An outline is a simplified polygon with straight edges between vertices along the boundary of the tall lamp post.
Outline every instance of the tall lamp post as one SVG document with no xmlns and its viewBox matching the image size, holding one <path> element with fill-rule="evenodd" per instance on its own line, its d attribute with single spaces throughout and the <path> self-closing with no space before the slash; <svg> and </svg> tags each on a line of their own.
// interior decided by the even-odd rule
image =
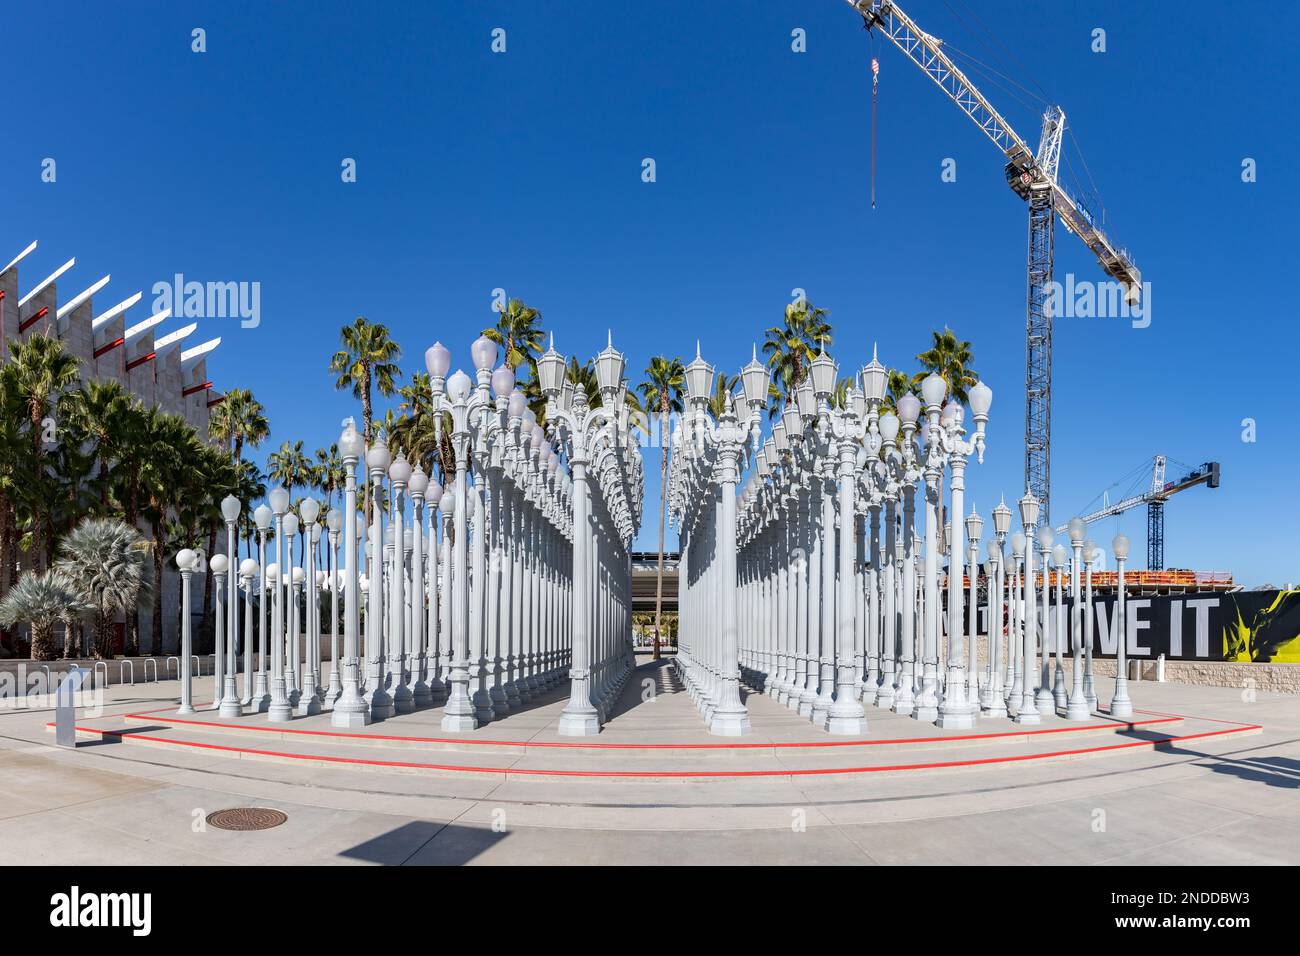
<svg viewBox="0 0 1300 956">
<path fill-rule="evenodd" d="M 284 519 L 289 500 L 289 492 L 284 487 L 277 487 L 271 491 L 268 497 L 274 518 L 274 543 L 276 560 L 273 564 L 274 575 L 268 567 L 268 575 L 273 595 L 272 613 L 271 668 L 270 702 L 267 711 L 269 720 L 275 722 L 291 721 L 293 715 L 286 684 L 284 653 L 285 594 L 283 584 L 286 566 L 284 548 Z"/>
<path fill-rule="evenodd" d="M 195 551 L 187 548 L 178 552 L 175 559 L 182 581 L 181 641 L 180 654 L 180 703 L 177 713 L 182 716 L 195 713 L 192 701 L 192 652 L 190 582 L 191 576 L 199 559 Z"/>
<path fill-rule="evenodd" d="M 1022 663 L 1018 681 L 1021 687 L 1021 695 L 1015 721 L 1020 724 L 1031 725 L 1041 723 L 1034 692 L 1037 667 L 1037 620 L 1035 604 L 1034 572 L 1033 561 L 1035 535 L 1041 505 L 1032 492 L 1027 492 L 1019 501 L 1020 518 L 1024 527 L 1023 614 L 1023 642 Z"/>
<path fill-rule="evenodd" d="M 1133 717 L 1133 706 L 1128 694 L 1127 661 L 1128 628 L 1125 585 L 1125 563 L 1128 556 L 1130 544 L 1128 537 L 1121 533 L 1112 539 L 1112 552 L 1117 564 L 1117 598 L 1118 624 L 1115 629 L 1117 637 L 1116 668 L 1115 688 L 1109 713 L 1112 718 L 1128 720 Z"/>
<path fill-rule="evenodd" d="M 331 576 L 329 583 L 331 606 L 331 651 L 329 684 L 324 702 L 325 709 L 333 709 L 342 691 L 340 651 L 339 604 L 339 591 L 343 584 L 344 578 L 339 566 L 340 552 L 340 537 L 345 519 L 339 508 L 331 508 L 327 515 L 326 521 L 331 559 L 329 563 Z"/>
<path fill-rule="evenodd" d="M 239 626 L 237 572 L 238 564 L 236 523 L 241 511 L 241 503 L 235 496 L 229 495 L 222 499 L 220 507 L 227 529 L 227 542 L 226 551 L 229 567 L 227 578 L 226 622 L 226 672 L 230 678 L 220 697 L 219 713 L 223 717 L 239 716 L 242 712 L 241 703 L 236 686 L 236 675 L 239 669 L 237 656 Z"/>
<path fill-rule="evenodd" d="M 272 509 L 264 502 L 255 509 L 253 515 L 257 530 L 258 544 L 259 583 L 258 598 L 258 667 L 249 703 L 253 713 L 265 713 L 270 704 L 268 673 L 269 636 L 268 631 L 270 597 L 267 586 L 267 572 L 266 547 L 268 530 L 273 518 Z M 248 640 L 251 644 L 251 633 Z"/>
<path fill-rule="evenodd" d="M 331 726 L 349 728 L 365 726 L 370 720 L 366 702 L 360 692 L 359 630 L 360 618 L 359 557 L 359 527 L 357 505 L 356 467 L 364 451 L 364 442 L 352 419 L 348 418 L 338 442 L 344 473 L 343 531 L 342 535 L 344 564 L 344 621 L 341 690 L 331 713 Z"/>
<path fill-rule="evenodd" d="M 302 669 L 302 692 L 297 705 L 299 715 L 313 715 L 322 712 L 322 703 L 319 695 L 320 677 L 320 666 L 318 612 L 319 604 L 316 591 L 315 550 L 319 537 L 318 519 L 321 505 L 313 498 L 308 497 L 302 501 L 299 511 L 306 527 L 307 552 L 305 558 L 305 604 L 307 628 L 305 647 L 306 660 Z"/>
<path fill-rule="evenodd" d="M 1088 720 L 1091 715 L 1084 688 L 1083 646 L 1087 637 L 1083 628 L 1084 620 L 1083 596 L 1081 592 L 1081 570 L 1086 524 L 1081 518 L 1075 517 L 1069 522 L 1068 532 L 1072 550 L 1071 575 L 1071 593 L 1073 601 L 1071 618 L 1073 642 L 1072 653 L 1071 693 L 1068 700 L 1066 717 L 1070 720 Z"/>
<path fill-rule="evenodd" d="M 1055 713 L 1055 700 L 1052 687 L 1051 659 L 1049 645 L 1049 639 L 1053 629 L 1049 569 L 1054 534 L 1050 526 L 1045 522 L 1038 530 L 1036 538 L 1039 546 L 1042 565 L 1041 599 L 1042 605 L 1042 667 L 1039 684 L 1035 697 L 1036 706 L 1041 716 L 1048 716 Z"/>
<path fill-rule="evenodd" d="M 1069 560 L 1069 553 L 1065 547 L 1058 543 L 1053 547 L 1053 559 L 1057 573 L 1055 628 L 1055 674 L 1053 690 L 1054 705 L 1057 710 L 1067 709 L 1069 696 L 1065 686 L 1063 665 L 1064 645 L 1068 638 L 1068 631 L 1066 627 L 1065 606 L 1064 572 Z"/>
<path fill-rule="evenodd" d="M 1084 598 L 1083 617 L 1084 651 L 1084 696 L 1090 711 L 1095 712 L 1098 706 L 1093 669 L 1093 609 L 1092 570 L 1100 549 L 1089 539 L 1084 542 L 1084 576 L 1083 594 Z"/>
<path fill-rule="evenodd" d="M 985 706 L 988 716 L 999 717 L 1007 716 L 1004 679 L 1005 675 L 1001 657 L 1003 641 L 1003 599 L 1006 577 L 1005 559 L 1007 538 L 1010 531 L 1012 514 L 1004 499 L 993 509 L 994 533 L 996 542 L 995 577 L 991 583 L 989 604 L 990 608 L 989 636 L 990 682 Z M 1011 631 L 1008 626 L 1006 651 L 1009 658 L 1015 657 L 1010 644 Z"/>
</svg>

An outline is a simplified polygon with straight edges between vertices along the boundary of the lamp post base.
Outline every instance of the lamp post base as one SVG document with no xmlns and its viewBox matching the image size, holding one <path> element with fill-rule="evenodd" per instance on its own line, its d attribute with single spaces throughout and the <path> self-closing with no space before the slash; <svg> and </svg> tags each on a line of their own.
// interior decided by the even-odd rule
<svg viewBox="0 0 1300 956">
<path fill-rule="evenodd" d="M 824 728 L 829 734 L 847 736 L 860 736 L 866 732 L 866 726 L 865 713 L 855 715 L 851 714 L 837 715 L 832 712 L 825 722 Z"/>
<path fill-rule="evenodd" d="M 1035 705 L 1035 703 L 1031 695 L 1025 694 L 1021 700 L 1014 721 L 1019 724 L 1030 725 L 1041 724 L 1041 717 Z"/>
<path fill-rule="evenodd" d="M 370 722 L 370 717 L 367 711 L 363 709 L 359 711 L 343 711 L 336 706 L 331 712 L 331 726 L 337 728 L 355 728 L 367 726 Z"/>
<path fill-rule="evenodd" d="M 563 736 L 592 736 L 600 733 L 600 725 L 596 711 L 593 707 L 589 712 L 583 711 L 566 711 L 562 713 L 559 723 L 557 732 Z"/>
<path fill-rule="evenodd" d="M 748 735 L 752 730 L 747 712 L 743 708 L 739 711 L 731 710 L 720 710 L 714 713 L 709 725 L 709 731 L 710 735 L 733 737 Z"/>
<path fill-rule="evenodd" d="M 1115 719 L 1126 720 L 1132 719 L 1134 712 L 1131 700 L 1127 699 L 1113 699 L 1108 712 L 1110 717 Z"/>
<path fill-rule="evenodd" d="M 1068 703 L 1066 713 L 1066 719 L 1074 721 L 1084 721 L 1089 720 L 1091 716 L 1091 712 L 1086 700 L 1081 696 L 1071 697 Z"/>
</svg>

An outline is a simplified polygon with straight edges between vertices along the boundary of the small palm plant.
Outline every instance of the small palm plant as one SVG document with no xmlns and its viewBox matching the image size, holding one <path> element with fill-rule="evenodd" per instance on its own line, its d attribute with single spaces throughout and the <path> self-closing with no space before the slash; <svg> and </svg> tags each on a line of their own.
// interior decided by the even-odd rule
<svg viewBox="0 0 1300 956">
<path fill-rule="evenodd" d="M 0 602 L 0 623 L 9 628 L 22 623 L 31 623 L 31 658 L 38 661 L 55 660 L 59 655 L 54 640 L 54 626 L 61 621 L 68 625 L 79 606 L 77 595 L 70 581 L 60 570 L 54 569 L 44 572 L 27 572 Z"/>
<path fill-rule="evenodd" d="M 136 529 L 116 518 L 85 519 L 60 542 L 57 569 L 65 575 L 78 599 L 91 610 L 94 636 L 94 655 L 98 658 L 111 658 L 113 654 L 112 640 L 115 619 L 118 614 L 128 612 L 149 599 L 150 595 L 144 572 L 144 558 L 148 544 Z"/>
</svg>

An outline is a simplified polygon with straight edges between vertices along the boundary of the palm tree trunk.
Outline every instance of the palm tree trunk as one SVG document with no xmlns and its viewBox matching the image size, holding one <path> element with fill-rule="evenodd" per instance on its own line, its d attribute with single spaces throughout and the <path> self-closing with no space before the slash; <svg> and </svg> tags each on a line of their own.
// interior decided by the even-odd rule
<svg viewBox="0 0 1300 956">
<path fill-rule="evenodd" d="M 93 654 L 98 659 L 110 659 L 114 657 L 113 647 L 114 625 L 114 615 L 97 611 L 95 615 Z"/>
<path fill-rule="evenodd" d="M 668 464 L 668 443 L 665 439 L 665 432 L 667 428 L 667 416 L 661 400 L 661 432 L 660 436 L 661 454 L 661 478 L 658 537 L 658 559 L 656 577 L 656 597 L 653 654 L 653 660 L 659 660 L 661 656 L 660 643 L 660 634 L 663 592 L 664 552 L 664 541 L 666 498 L 666 480 Z"/>
<path fill-rule="evenodd" d="M 364 374 L 362 396 L 364 437 L 367 452 L 372 442 L 371 434 L 372 420 L 371 386 L 370 370 L 368 364 L 364 368 Z M 371 495 L 367 492 L 365 503 L 365 524 L 368 529 L 372 522 L 372 506 Z M 367 484 L 369 480 L 363 453 L 360 465 L 362 471 L 367 474 Z"/>
<path fill-rule="evenodd" d="M 31 625 L 31 647 L 30 654 L 33 661 L 48 661 L 56 659 L 57 655 L 53 639 L 53 627 L 51 623 L 33 621 Z"/>
</svg>

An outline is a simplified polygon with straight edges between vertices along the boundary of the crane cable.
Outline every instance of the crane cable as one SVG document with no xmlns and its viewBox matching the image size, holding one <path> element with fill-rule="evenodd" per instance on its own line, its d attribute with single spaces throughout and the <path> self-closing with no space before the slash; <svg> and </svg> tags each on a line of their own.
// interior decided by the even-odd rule
<svg viewBox="0 0 1300 956">
<path fill-rule="evenodd" d="M 872 79 L 872 118 L 871 141 L 871 204 L 873 211 L 876 207 L 875 194 L 875 175 L 876 133 L 877 95 L 878 84 L 879 60 L 873 56 L 871 61 Z"/>
</svg>

